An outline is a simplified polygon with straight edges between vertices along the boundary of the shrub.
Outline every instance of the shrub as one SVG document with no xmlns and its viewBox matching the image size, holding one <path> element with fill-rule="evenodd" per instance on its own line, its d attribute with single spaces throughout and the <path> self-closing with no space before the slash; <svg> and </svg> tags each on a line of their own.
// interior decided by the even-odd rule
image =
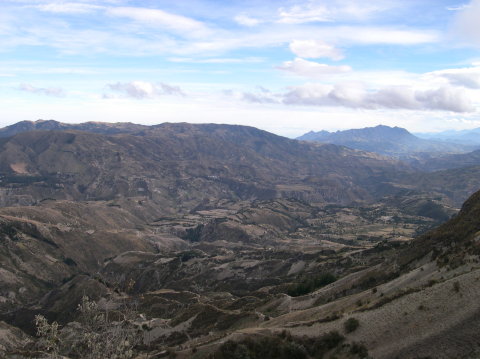
<svg viewBox="0 0 480 359">
<path fill-rule="evenodd" d="M 240 342 L 230 341 L 225 342 L 213 356 L 210 356 L 215 359 L 297 359 L 306 359 L 307 355 L 304 348 L 296 343 L 280 339 L 279 337 L 264 337 L 259 339 L 255 338 L 246 338 Z"/>
<path fill-rule="evenodd" d="M 337 332 L 330 332 L 316 338 L 300 337 L 294 337 L 288 331 L 284 331 L 276 336 L 254 337 L 248 337 L 239 342 L 231 341 L 225 342 L 215 353 L 211 354 L 209 358 L 214 359 L 293 359 L 322 358 L 329 351 L 337 347 L 343 342 L 345 338 Z"/>
<path fill-rule="evenodd" d="M 293 285 L 288 289 L 287 294 L 293 297 L 304 295 L 312 292 L 318 289 L 336 281 L 338 279 L 331 273 L 322 273 L 316 276 L 302 280 L 301 282 Z"/>
<path fill-rule="evenodd" d="M 35 324 L 37 331 L 37 336 L 41 338 L 39 345 L 41 349 L 48 353 L 48 357 L 53 359 L 58 358 L 59 346 L 60 341 L 59 330 L 59 326 L 57 322 L 54 322 L 50 325 L 47 320 L 44 316 L 40 315 L 35 315 Z"/>
<path fill-rule="evenodd" d="M 193 228 L 187 228 L 183 237 L 183 239 L 192 242 L 199 242 L 201 239 L 202 233 L 205 225 L 201 224 Z"/>
<path fill-rule="evenodd" d="M 368 351 L 364 344 L 353 342 L 350 347 L 350 353 L 356 355 L 361 358 L 365 358 L 368 357 Z"/>
<path fill-rule="evenodd" d="M 458 281 L 456 281 L 453 283 L 453 287 L 454 291 L 458 293 L 459 291 L 460 293 L 460 285 Z"/>
<path fill-rule="evenodd" d="M 348 318 L 344 323 L 344 328 L 346 333 L 350 333 L 356 330 L 360 325 L 359 321 L 355 318 Z"/>
<path fill-rule="evenodd" d="M 345 340 L 345 337 L 336 331 L 331 331 L 318 338 L 316 338 L 313 346 L 313 350 L 308 353 L 317 358 L 323 358 L 324 354 L 331 350 L 335 348 Z"/>
<path fill-rule="evenodd" d="M 60 358 L 60 355 L 85 359 L 129 359 L 135 356 L 134 348 L 140 340 L 140 330 L 132 323 L 137 314 L 132 311 L 125 311 L 114 313 L 110 313 L 99 309 L 94 301 L 90 301 L 85 295 L 78 307 L 80 324 L 72 326 L 67 326 L 65 331 L 60 331 L 56 322 L 50 324 L 43 316 L 37 315 L 35 319 L 40 345 L 49 353 L 47 359 L 53 359 Z"/>
</svg>

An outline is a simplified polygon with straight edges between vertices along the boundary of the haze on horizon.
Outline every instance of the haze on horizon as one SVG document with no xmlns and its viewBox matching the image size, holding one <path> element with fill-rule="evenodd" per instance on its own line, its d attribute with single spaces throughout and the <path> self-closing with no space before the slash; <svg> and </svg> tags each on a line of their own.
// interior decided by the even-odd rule
<svg viewBox="0 0 480 359">
<path fill-rule="evenodd" d="M 262 1 L 241 1 L 185 0 L 180 2 L 119 0 L 4 0 L 0 17 L 0 94 L 0 127 L 24 120 L 49 119 L 70 123 L 90 121 L 120 122 L 127 121 L 144 124 L 183 121 L 197 123 L 211 122 L 249 125 L 293 138 L 309 131 L 348 129 L 384 124 L 423 132 L 480 127 L 480 0 L 379 0 L 369 3 L 354 0 Z"/>
</svg>

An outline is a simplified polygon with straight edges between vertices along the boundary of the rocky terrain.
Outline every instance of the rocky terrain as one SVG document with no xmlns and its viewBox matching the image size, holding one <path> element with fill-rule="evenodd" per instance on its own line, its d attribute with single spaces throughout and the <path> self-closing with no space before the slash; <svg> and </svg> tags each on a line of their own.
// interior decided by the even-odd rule
<svg viewBox="0 0 480 359">
<path fill-rule="evenodd" d="M 478 298 L 480 283 L 478 238 L 480 194 L 470 197 L 457 215 L 458 206 L 479 187 L 476 168 L 470 167 L 424 172 L 397 160 L 336 145 L 313 144 L 291 140 L 249 127 L 216 125 L 164 124 L 156 126 L 110 125 L 114 132 L 105 132 L 106 124 L 71 129 L 47 120 L 50 131 L 25 125 L 12 126 L 18 133 L 2 139 L 0 145 L 0 355 L 9 358 L 50 358 L 61 355 L 71 358 L 155 358 L 166 357 L 189 358 L 478 358 Z"/>
</svg>

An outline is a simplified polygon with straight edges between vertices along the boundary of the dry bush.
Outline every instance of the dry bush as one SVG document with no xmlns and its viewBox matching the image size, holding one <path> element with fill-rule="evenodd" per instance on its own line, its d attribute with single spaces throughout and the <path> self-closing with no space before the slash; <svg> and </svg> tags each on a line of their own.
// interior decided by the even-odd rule
<svg viewBox="0 0 480 359">
<path fill-rule="evenodd" d="M 79 315 L 79 322 L 68 323 L 61 331 L 56 321 L 50 324 L 43 316 L 37 314 L 35 321 L 38 336 L 40 337 L 39 344 L 48 359 L 57 359 L 61 354 L 72 358 L 93 359 L 129 359 L 134 357 L 136 345 L 140 343 L 141 331 L 133 322 L 136 316 L 136 312 L 132 310 L 127 310 L 112 312 L 99 309 L 95 302 L 84 296 L 78 307 Z"/>
</svg>

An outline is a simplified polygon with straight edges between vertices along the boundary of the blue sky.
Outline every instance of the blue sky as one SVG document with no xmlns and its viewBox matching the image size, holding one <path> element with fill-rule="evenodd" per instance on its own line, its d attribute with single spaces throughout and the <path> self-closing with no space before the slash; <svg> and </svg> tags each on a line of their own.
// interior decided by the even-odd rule
<svg viewBox="0 0 480 359">
<path fill-rule="evenodd" d="M 251 125 L 293 138 L 310 130 L 356 128 L 381 124 L 401 126 L 413 131 L 432 131 L 480 127 L 480 0 L 377 0 L 368 2 L 357 0 L 198 1 L 59 0 L 1 0 L 0 20 L 0 126 L 23 120 L 52 119 L 64 122 L 105 121 L 111 122 L 126 121 L 149 124 L 183 121 L 200 123 L 209 122 Z"/>
</svg>

